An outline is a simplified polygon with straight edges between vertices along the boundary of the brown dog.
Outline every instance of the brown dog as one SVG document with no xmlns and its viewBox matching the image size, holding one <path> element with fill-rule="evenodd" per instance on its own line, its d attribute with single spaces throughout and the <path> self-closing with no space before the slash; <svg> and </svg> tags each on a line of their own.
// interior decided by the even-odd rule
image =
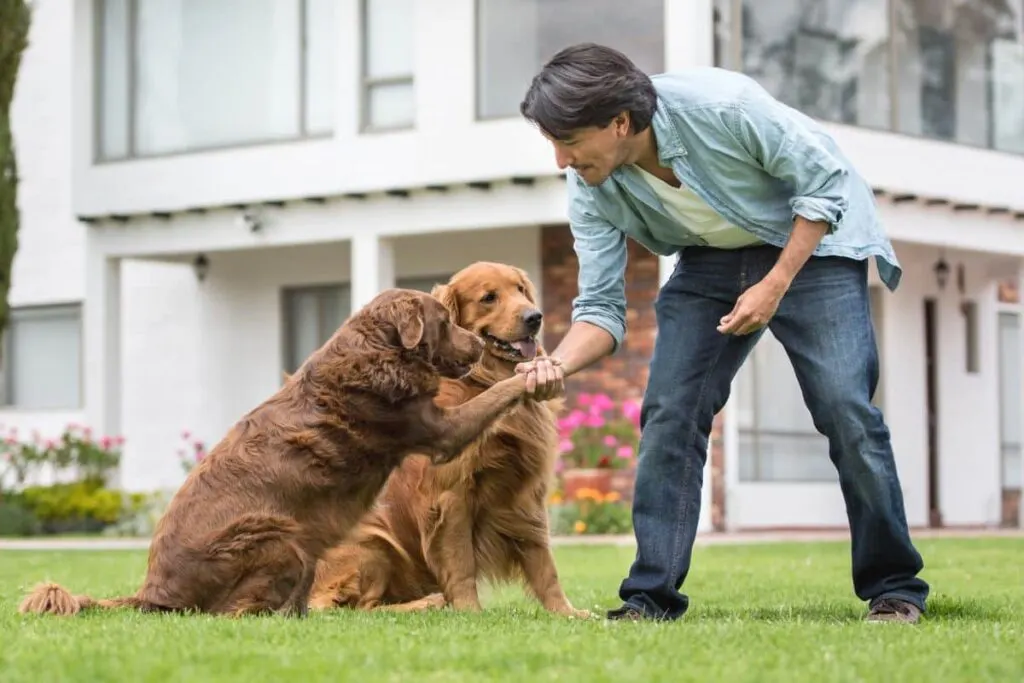
<svg viewBox="0 0 1024 683">
<path fill-rule="evenodd" d="M 546 499 L 558 447 L 555 411 L 562 406 L 529 401 L 520 404 L 476 439 L 459 458 L 449 464 L 434 466 L 424 457 L 409 457 L 391 476 L 374 509 L 361 521 L 346 542 L 331 550 L 319 564 L 310 604 L 317 610 L 334 606 L 409 611 L 450 604 L 457 610 L 480 610 L 477 579 L 503 580 L 522 579 L 546 610 L 565 615 L 588 616 L 587 611 L 574 609 L 563 593 L 549 546 Z M 436 286 L 432 293 L 448 307 L 455 323 L 480 335 L 486 342 L 485 354 L 470 374 L 460 379 L 444 380 L 436 402 L 446 406 L 464 405 L 514 376 L 516 364 L 543 352 L 537 342 L 542 316 L 537 307 L 535 288 L 523 270 L 506 265 L 482 262 L 473 264 L 453 276 L 447 285 Z"/>
<path fill-rule="evenodd" d="M 426 453 L 438 464 L 452 460 L 487 426 L 525 394 L 525 379 L 512 378 L 452 410 L 434 404 L 441 377 L 459 378 L 480 358 L 485 345 L 478 337 L 452 324 L 448 310 L 436 299 L 418 291 L 387 290 L 354 315 L 268 399 L 242 418 L 188 477 L 157 526 L 151 547 L 145 581 L 135 596 L 101 600 L 72 595 L 56 584 L 40 584 L 21 604 L 19 612 L 73 614 L 86 607 L 128 607 L 144 611 L 191 611 L 236 615 L 271 612 L 303 616 L 307 611 L 316 563 L 325 550 L 340 542 L 371 506 L 392 470 L 411 452 Z"/>
</svg>

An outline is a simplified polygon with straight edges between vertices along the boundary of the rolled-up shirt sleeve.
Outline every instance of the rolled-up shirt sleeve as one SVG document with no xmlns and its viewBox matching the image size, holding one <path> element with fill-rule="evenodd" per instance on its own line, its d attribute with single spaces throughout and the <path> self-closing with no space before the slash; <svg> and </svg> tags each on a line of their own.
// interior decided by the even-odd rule
<svg viewBox="0 0 1024 683">
<path fill-rule="evenodd" d="M 786 182 L 793 188 L 794 194 L 790 201 L 794 219 L 799 215 L 810 221 L 827 223 L 829 234 L 839 228 L 849 205 L 851 175 L 843 161 L 829 150 L 825 142 L 806 126 L 799 116 L 786 109 L 777 101 L 759 97 L 756 101 L 729 109 L 730 125 L 747 153 L 771 175 Z"/>
<path fill-rule="evenodd" d="M 569 221 L 579 266 L 578 281 L 578 294 L 572 302 L 571 322 L 587 322 L 603 329 L 613 337 L 615 344 L 613 353 L 620 348 L 626 333 L 626 300 L 625 275 L 627 260 L 626 235 L 595 213 L 585 190 L 576 185 L 577 181 L 570 172 L 567 182 L 569 198 Z"/>
</svg>

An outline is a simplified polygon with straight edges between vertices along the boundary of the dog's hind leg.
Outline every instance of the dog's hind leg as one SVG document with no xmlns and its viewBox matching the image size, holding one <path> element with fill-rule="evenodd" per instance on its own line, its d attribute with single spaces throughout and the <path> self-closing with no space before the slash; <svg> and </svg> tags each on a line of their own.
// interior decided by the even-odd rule
<svg viewBox="0 0 1024 683">
<path fill-rule="evenodd" d="M 374 611 L 383 611 L 404 613 L 409 612 L 424 611 L 432 609 L 439 609 L 445 607 L 448 603 L 446 599 L 442 593 L 434 593 L 419 599 L 402 603 L 376 605 L 371 608 Z"/>
<path fill-rule="evenodd" d="M 205 547 L 208 557 L 220 568 L 219 572 L 226 580 L 224 593 L 210 603 L 209 611 L 237 616 L 277 612 L 292 616 L 304 616 L 315 571 L 315 559 L 308 556 L 300 545 L 301 529 L 295 520 L 271 515 L 250 514 L 236 520 L 210 538 Z"/>
</svg>

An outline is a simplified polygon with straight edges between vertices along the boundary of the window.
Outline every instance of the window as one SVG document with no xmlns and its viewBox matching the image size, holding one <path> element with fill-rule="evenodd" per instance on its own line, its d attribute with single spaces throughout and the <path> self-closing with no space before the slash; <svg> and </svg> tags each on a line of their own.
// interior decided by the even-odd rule
<svg viewBox="0 0 1024 683">
<path fill-rule="evenodd" d="M 608 0 L 477 0 L 477 114 L 479 118 L 511 117 L 518 115 L 520 104 L 534 75 L 548 59 L 564 47 L 581 42 L 595 42 L 608 45 L 622 51 L 647 73 L 657 73 L 664 69 L 664 0 L 635 0 L 625 3 Z"/>
<path fill-rule="evenodd" d="M 4 404 L 17 409 L 42 410 L 79 409 L 82 404 L 82 350 L 81 306 L 76 304 L 11 309 L 8 329 L 4 339 L 3 357 L 4 375 Z"/>
<path fill-rule="evenodd" d="M 1021 421 L 1022 410 L 1021 397 L 1021 359 L 1020 318 L 1017 313 L 1000 313 L 998 319 L 999 335 L 1000 371 L 999 375 L 1000 387 L 1001 456 L 1002 464 L 1002 486 L 1004 490 L 1020 490 L 1022 486 Z"/>
<path fill-rule="evenodd" d="M 333 335 L 350 314 L 351 294 L 350 286 L 345 284 L 289 288 L 283 291 L 284 323 L 284 354 L 285 372 L 292 373 L 316 350 Z"/>
<path fill-rule="evenodd" d="M 782 346 L 768 330 L 758 342 L 739 372 L 736 383 L 739 435 L 739 478 L 746 482 L 805 482 L 838 481 L 837 473 L 830 459 L 827 439 L 818 433 L 803 401 L 802 394 L 790 361 Z"/>
<path fill-rule="evenodd" d="M 363 37 L 363 130 L 389 130 L 413 127 L 415 121 L 414 77 L 413 72 L 415 39 L 414 30 L 414 0 L 363 0 Z"/>
<path fill-rule="evenodd" d="M 336 22 L 334 0 L 98 0 L 98 70 L 99 158 L 109 160 L 156 155 L 330 134 L 334 123 Z"/>
<path fill-rule="evenodd" d="M 782 101 L 816 118 L 1008 151 L 1024 153 L 1024 0 L 991 3 L 960 0 L 780 0 L 770 3 L 752 0 L 713 0 L 713 15 L 716 64 L 748 73 Z"/>
</svg>

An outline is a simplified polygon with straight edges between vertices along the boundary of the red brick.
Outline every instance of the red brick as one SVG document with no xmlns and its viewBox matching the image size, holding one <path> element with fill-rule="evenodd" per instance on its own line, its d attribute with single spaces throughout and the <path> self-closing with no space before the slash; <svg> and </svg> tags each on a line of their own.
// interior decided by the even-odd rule
<svg viewBox="0 0 1024 683">
<path fill-rule="evenodd" d="M 659 288 L 659 258 L 631 239 L 628 243 L 628 258 L 626 274 L 627 314 L 627 334 L 622 348 L 614 355 L 575 376 L 567 388 L 570 399 L 577 393 L 605 393 L 617 401 L 641 398 L 647 382 L 649 361 L 653 350 L 656 331 L 654 304 Z M 577 296 L 578 261 L 573 250 L 573 239 L 568 225 L 551 225 L 542 227 L 541 248 L 543 276 L 543 304 L 545 320 L 544 346 L 549 350 L 556 347 L 569 327 L 573 299 Z M 725 525 L 724 492 L 724 451 L 721 438 L 721 415 L 717 415 L 713 426 L 711 459 L 712 471 L 712 516 L 715 530 L 723 530 Z"/>
</svg>

